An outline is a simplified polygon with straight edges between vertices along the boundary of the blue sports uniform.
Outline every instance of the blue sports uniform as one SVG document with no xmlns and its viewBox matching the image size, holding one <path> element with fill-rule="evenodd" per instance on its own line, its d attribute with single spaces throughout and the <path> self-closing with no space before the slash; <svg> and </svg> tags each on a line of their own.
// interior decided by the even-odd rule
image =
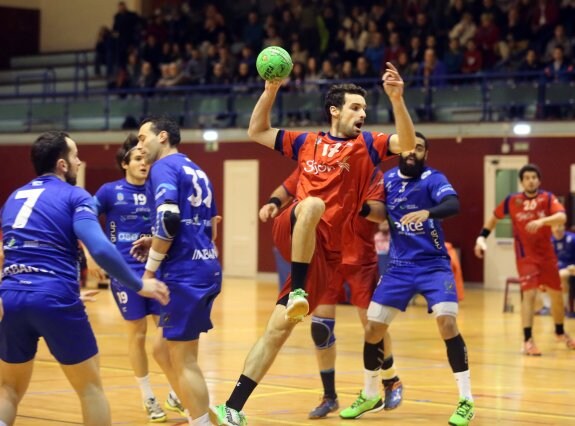
<svg viewBox="0 0 575 426">
<path fill-rule="evenodd" d="M 177 203 L 180 213 L 180 225 L 170 248 L 159 269 L 159 276 L 168 285 L 170 292 L 170 303 L 163 307 L 160 321 L 165 339 L 186 341 L 198 339 L 201 332 L 206 332 L 213 327 L 210 318 L 213 301 L 220 291 L 222 276 L 216 248 L 211 238 L 212 232 L 211 219 L 217 215 L 212 185 L 207 176 L 198 166 L 183 154 L 176 153 L 158 160 L 151 168 L 149 178 L 149 190 L 155 204 L 155 209 L 167 202 Z M 154 226 L 156 236 L 163 238 L 161 216 L 158 212 Z"/>
<path fill-rule="evenodd" d="M 146 185 L 139 186 L 130 184 L 124 179 L 116 181 L 104 184 L 95 194 L 94 199 L 98 215 L 104 214 L 106 218 L 106 234 L 110 240 L 116 247 L 124 259 L 138 276 L 142 276 L 145 270 L 145 265 L 130 255 L 130 250 L 134 241 L 144 236 L 151 236 L 151 210 L 146 193 Z M 125 320 L 137 320 L 149 315 L 160 315 L 160 305 L 158 301 L 140 296 L 134 291 L 120 284 L 116 279 L 112 278 L 111 283 L 114 298 L 122 315 Z"/>
<path fill-rule="evenodd" d="M 450 259 L 444 244 L 444 237 L 439 220 L 429 219 L 423 223 L 402 225 L 400 221 L 403 216 L 411 212 L 428 209 L 439 204 L 445 197 L 457 195 L 455 191 L 444 175 L 436 170 L 426 167 L 419 178 L 404 178 L 399 175 L 399 168 L 395 167 L 384 174 L 387 213 L 390 225 L 391 240 L 388 269 L 381 278 L 372 298 L 373 302 L 386 306 L 390 306 L 404 311 L 414 294 L 421 294 L 427 299 L 428 309 L 441 302 L 457 302 L 455 282 L 450 265 Z"/>
<path fill-rule="evenodd" d="M 5 315 L 0 324 L 0 358 L 6 362 L 15 363 L 27 362 L 35 357 L 39 337 L 43 336 L 52 354 L 61 364 L 73 364 L 86 360 L 98 352 L 96 341 L 88 320 L 83 303 L 79 299 L 79 283 L 78 242 L 73 227 L 73 221 L 88 219 L 96 220 L 91 196 L 83 189 L 69 185 L 56 177 L 50 175 L 37 178 L 13 193 L 8 199 L 2 211 L 3 246 L 5 257 L 0 295 L 3 299 Z"/>
<path fill-rule="evenodd" d="M 567 268 L 570 265 L 575 265 L 575 233 L 571 232 L 566 232 L 562 239 L 558 240 L 552 237 L 553 246 L 558 259 L 558 268 L 561 269 Z"/>
</svg>

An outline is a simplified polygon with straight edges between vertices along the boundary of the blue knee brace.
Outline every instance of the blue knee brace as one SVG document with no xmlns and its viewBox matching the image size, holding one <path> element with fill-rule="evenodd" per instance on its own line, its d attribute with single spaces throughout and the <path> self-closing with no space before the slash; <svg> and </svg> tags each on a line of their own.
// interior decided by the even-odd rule
<svg viewBox="0 0 575 426">
<path fill-rule="evenodd" d="M 334 332 L 335 322 L 335 318 L 324 318 L 312 316 L 311 329 L 311 335 L 317 349 L 326 349 L 330 347 L 334 344 L 336 340 Z"/>
</svg>

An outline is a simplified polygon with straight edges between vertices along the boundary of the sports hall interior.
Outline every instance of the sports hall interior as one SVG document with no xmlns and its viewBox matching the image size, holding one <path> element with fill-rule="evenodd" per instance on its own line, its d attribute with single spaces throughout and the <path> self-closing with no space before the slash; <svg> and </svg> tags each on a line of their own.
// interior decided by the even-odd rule
<svg viewBox="0 0 575 426">
<path fill-rule="evenodd" d="M 102 184 L 122 177 L 115 164 L 115 152 L 129 133 L 137 132 L 137 123 L 148 114 L 167 114 L 177 119 L 183 129 L 180 150 L 201 166 L 213 183 L 216 204 L 223 218 L 217 243 L 224 274 L 223 287 L 212 312 L 213 330 L 200 338 L 200 362 L 214 403 L 224 403 L 241 371 L 246 353 L 264 329 L 278 292 L 278 277 L 270 223 L 260 223 L 256 214 L 275 188 L 293 171 L 296 162 L 249 140 L 246 130 L 251 112 L 263 86 L 258 76 L 249 81 L 250 90 L 239 90 L 231 77 L 225 82 L 211 80 L 165 89 L 119 87 L 105 60 L 96 73 L 98 34 L 102 26 L 111 27 L 119 3 L 115 0 L 0 0 L 0 39 L 4 40 L 0 65 L 0 205 L 13 190 L 35 177 L 29 158 L 30 145 L 41 132 L 55 129 L 67 131 L 77 143 L 83 167 L 80 183 L 92 195 Z M 458 192 L 462 211 L 442 224 L 447 239 L 457 250 L 465 285 L 457 321 L 467 344 L 476 412 L 475 425 L 575 425 L 572 407 L 575 353 L 556 342 L 550 316 L 535 316 L 534 335 L 544 356 L 530 358 L 521 354 L 520 291 L 511 279 L 516 277 L 509 223 L 504 223 L 494 234 L 486 261 L 474 257 L 473 249 L 484 219 L 507 192 L 521 191 L 516 174 L 522 165 L 535 162 L 542 171 L 542 188 L 555 194 L 567 209 L 567 230 L 575 225 L 575 71 L 575 19 L 565 29 L 573 47 L 565 74 L 545 78 L 544 43 L 540 47 L 542 64 L 535 79 L 529 72 L 522 74 L 493 58 L 491 70 L 469 74 L 448 75 L 440 82 L 413 74 L 405 90 L 405 100 L 416 128 L 430 140 L 428 165 L 443 172 Z M 399 409 L 364 415 L 358 422 L 369 424 L 445 424 L 458 395 L 436 324 L 420 296 L 395 321 L 391 329 L 396 368 L 405 386 L 404 400 Z M 244 408 L 251 425 L 350 425 L 334 413 L 322 420 L 309 420 L 307 414 L 321 398 L 321 385 L 307 319 L 297 326 L 272 367 Z M 126 331 L 105 281 L 88 279 L 88 287 L 101 289 L 96 301 L 86 305 L 99 344 L 103 382 L 112 409 L 113 425 L 137 425 L 146 423 L 126 351 Z M 45 425 L 82 424 L 78 400 L 44 343 L 40 345 L 31 385 L 19 409 L 16 425 Z M 337 346 L 336 383 L 341 407 L 352 403 L 362 386 L 363 331 L 354 308 L 344 303 L 337 307 Z M 169 0 L 127 0 L 127 8 L 152 23 L 174 10 L 189 14 L 194 25 L 205 25 L 206 11 L 214 7 L 230 21 L 234 13 L 246 15 L 254 7 L 262 17 L 274 14 L 274 2 L 238 2 L 233 7 L 225 2 Z M 312 91 L 285 90 L 280 96 L 271 121 L 274 127 L 313 131 L 329 129 L 323 115 L 321 95 L 326 83 L 324 78 Z M 368 84 L 366 131 L 395 132 L 389 103 L 376 78 L 359 80 Z M 414 26 L 420 13 L 436 16 L 441 7 L 450 12 L 452 2 L 412 1 L 401 7 L 382 0 L 387 12 L 405 6 L 407 21 Z M 312 3 L 321 16 L 328 6 L 360 21 L 376 2 L 358 1 L 359 12 L 343 1 L 302 1 L 303 8 Z M 151 359 L 151 378 L 159 396 L 168 390 L 167 380 Z M 573 5 L 563 10 L 562 1 L 547 1 L 557 7 L 556 25 L 575 15 Z M 482 1 L 464 1 L 479 21 Z M 575 335 L 575 320 L 566 317 L 565 331 Z M 171 414 L 168 424 L 184 424 L 184 419 Z M 393 158 L 381 165 L 384 171 L 398 164 Z M 240 43 L 242 37 L 229 35 L 228 46 Z M 339 63 L 358 59 L 340 54 Z M 501 22 L 505 23 L 507 14 L 501 10 Z M 241 45 L 234 52 L 240 58 Z"/>
</svg>

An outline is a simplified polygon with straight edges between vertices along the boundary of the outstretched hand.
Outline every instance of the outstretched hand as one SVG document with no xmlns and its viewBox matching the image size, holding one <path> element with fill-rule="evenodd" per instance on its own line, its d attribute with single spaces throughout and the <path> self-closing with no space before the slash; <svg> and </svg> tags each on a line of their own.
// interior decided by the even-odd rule
<svg viewBox="0 0 575 426">
<path fill-rule="evenodd" d="M 149 250 L 151 246 L 152 242 L 152 237 L 142 237 L 137 240 L 133 242 L 130 250 L 130 254 L 136 259 L 141 262 L 145 262 L 147 258 Z"/>
<path fill-rule="evenodd" d="M 386 62 L 386 69 L 382 77 L 383 87 L 390 100 L 399 100 L 403 95 L 404 83 L 395 66 L 390 62 Z"/>
</svg>

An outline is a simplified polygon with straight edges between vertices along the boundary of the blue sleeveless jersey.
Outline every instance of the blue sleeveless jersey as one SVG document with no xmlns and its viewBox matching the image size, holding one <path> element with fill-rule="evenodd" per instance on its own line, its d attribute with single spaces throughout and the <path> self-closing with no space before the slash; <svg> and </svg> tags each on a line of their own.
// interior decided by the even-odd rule
<svg viewBox="0 0 575 426">
<path fill-rule="evenodd" d="M 156 209 L 162 204 L 169 201 L 177 203 L 180 211 L 181 223 L 166 258 L 161 264 L 161 278 L 167 282 L 213 282 L 214 276 L 221 280 L 221 269 L 215 244 L 211 240 L 212 230 L 211 219 L 217 214 L 212 185 L 206 173 L 182 153 L 176 153 L 165 157 L 155 162 L 151 168 L 149 178 L 149 193 Z M 158 223 L 154 223 L 155 228 L 162 225 Z"/>
<path fill-rule="evenodd" d="M 407 225 L 402 225 L 400 219 L 405 215 L 411 212 L 428 209 L 438 204 L 447 196 L 457 195 L 455 191 L 444 175 L 436 170 L 426 167 L 419 178 L 404 178 L 399 175 L 399 168 L 395 167 L 384 174 L 387 213 L 390 224 L 391 239 L 389 256 L 390 263 L 401 264 L 408 264 L 426 260 L 441 259 L 449 260 L 449 258 L 444 242 L 444 236 L 439 220 L 431 219 L 419 224 L 412 223 Z"/>
<path fill-rule="evenodd" d="M 553 246 L 558 259 L 558 266 L 560 270 L 567 267 L 570 265 L 575 265 L 575 233 L 571 232 L 565 232 L 564 238 L 558 240 L 552 237 Z"/>
<path fill-rule="evenodd" d="M 33 180 L 10 195 L 2 210 L 3 247 L 5 256 L 1 289 L 43 292 L 66 297 L 79 297 L 79 249 L 78 240 L 73 230 L 73 225 L 76 220 L 87 219 L 97 220 L 92 198 L 84 189 L 69 184 L 52 175 L 44 175 Z"/>
<path fill-rule="evenodd" d="M 97 213 L 105 215 L 106 219 L 105 227 L 107 236 L 116 247 L 130 266 L 139 274 L 143 274 L 145 268 L 143 263 L 137 261 L 130 253 L 133 242 L 143 236 L 151 236 L 152 217 L 151 208 L 146 192 L 146 185 L 139 186 L 130 184 L 124 179 L 104 184 L 96 193 L 94 197 Z"/>
</svg>

